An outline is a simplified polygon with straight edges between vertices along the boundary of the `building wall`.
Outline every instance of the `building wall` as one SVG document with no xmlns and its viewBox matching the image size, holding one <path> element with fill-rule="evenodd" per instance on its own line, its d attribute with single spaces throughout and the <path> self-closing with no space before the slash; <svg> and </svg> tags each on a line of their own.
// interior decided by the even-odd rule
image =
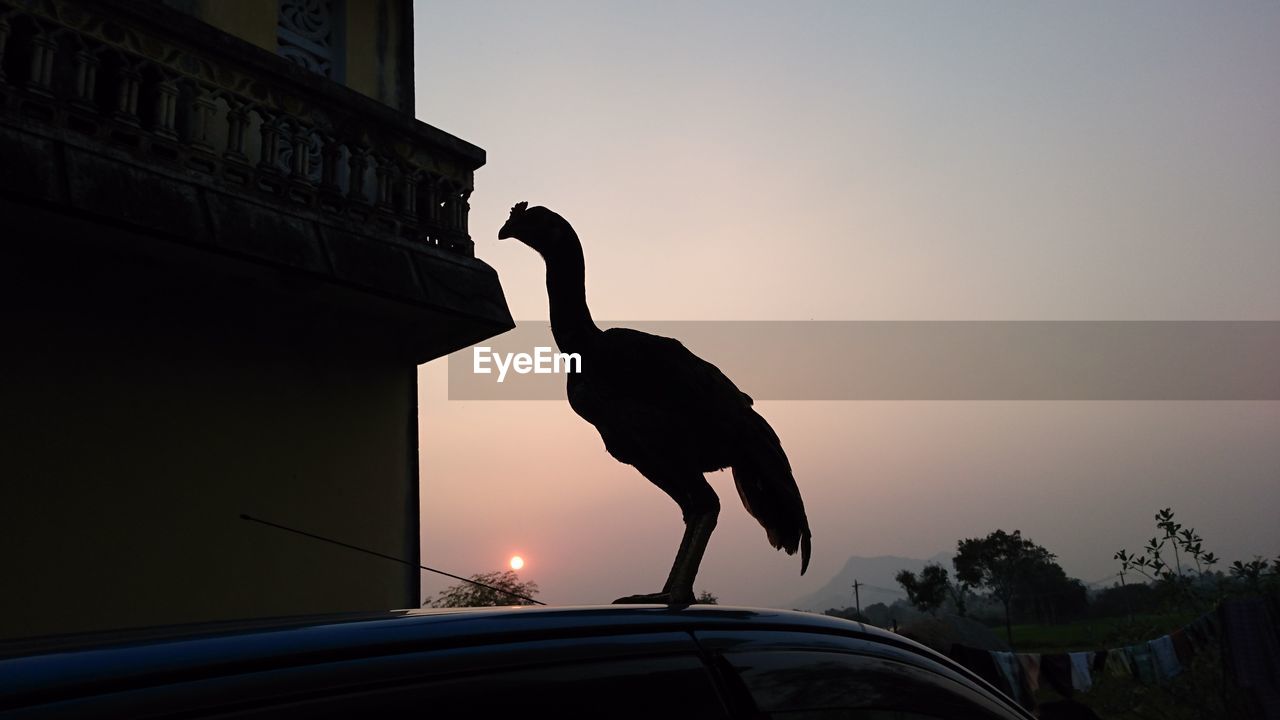
<svg viewBox="0 0 1280 720">
<path fill-rule="evenodd" d="M 186 0 L 179 8 L 228 33 L 239 37 L 272 52 L 276 51 L 276 30 L 278 3 L 273 0 Z"/>
<path fill-rule="evenodd" d="M 351 88 L 410 114 L 414 113 L 413 90 L 412 3 L 389 0 L 377 0 L 373 2 L 347 1 L 346 6 L 346 37 L 347 45 L 345 82 Z"/>
<path fill-rule="evenodd" d="M 83 41 L 103 58 L 92 103 L 71 95 L 79 55 L 55 53 L 46 82 L 14 84 L 36 33 L 60 27 L 60 4 L 26 4 L 9 15 L 0 136 L 0 217 L 5 218 L 0 264 L 0 638 L 227 619 L 415 607 L 420 600 L 416 365 L 513 327 L 495 272 L 471 255 L 465 220 L 472 171 L 484 163 L 484 151 L 306 74 L 189 19 L 192 14 L 269 49 L 275 41 L 275 2 L 255 0 L 98 1 L 57 33 L 63 50 Z M 438 212 L 416 215 L 414 187 L 391 177 L 389 202 L 373 203 L 378 173 L 367 165 L 363 193 L 352 183 L 326 198 L 278 156 L 261 165 L 251 139 L 249 161 L 223 157 L 231 123 L 229 102 L 264 104 L 241 129 L 255 139 L 263 117 L 344 134 L 355 117 L 370 124 L 331 146 L 349 154 L 355 142 L 375 152 L 410 150 L 406 170 L 418 172 L 420 198 Z M 411 10 L 407 0 L 334 0 L 351 18 L 351 83 L 399 108 L 412 108 Z M 176 103 L 191 116 L 162 117 L 173 77 L 196 78 L 205 89 L 244 72 L 262 74 L 262 84 L 227 92 L 211 106 L 183 80 Z M 408 560 L 399 564 L 247 521 L 243 513 Z M 100 97 L 129 82 L 140 83 L 140 106 L 122 111 Z M 175 32 L 188 33 L 189 57 L 150 57 Z M 118 58 L 132 58 L 143 70 L 129 75 Z"/>
<path fill-rule="evenodd" d="M 416 607 L 419 570 L 243 520 L 242 512 L 414 561 L 418 555 L 417 494 L 416 367 L 357 334 L 344 335 L 298 300 L 308 288 L 284 285 L 285 295 L 230 278 L 188 279 L 179 267 L 98 257 L 82 248 L 67 247 L 52 257 L 22 258 L 5 272 L 6 352 L 0 358 L 6 393 L 0 424 L 6 447 L 0 522 L 5 561 L 5 591 L 0 594 L 0 638 L 245 617 Z"/>
<path fill-rule="evenodd" d="M 412 4 L 406 0 L 331 0 L 338 43 L 342 46 L 341 58 L 337 58 L 334 79 L 366 95 L 410 114 L 414 112 L 413 93 Z M 277 52 L 277 16 L 279 3 L 271 0 L 166 0 L 166 4 L 195 16 L 207 23 L 270 51 Z"/>
</svg>

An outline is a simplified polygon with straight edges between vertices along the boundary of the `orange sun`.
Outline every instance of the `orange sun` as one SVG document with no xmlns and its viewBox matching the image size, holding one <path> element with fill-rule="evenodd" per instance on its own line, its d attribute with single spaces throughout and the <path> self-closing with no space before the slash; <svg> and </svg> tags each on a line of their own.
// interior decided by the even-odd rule
<svg viewBox="0 0 1280 720">
<path fill-rule="evenodd" d="M 520 570 L 525 565 L 524 560 L 521 556 L 513 556 L 510 560 L 510 566 L 512 570 Z"/>
</svg>

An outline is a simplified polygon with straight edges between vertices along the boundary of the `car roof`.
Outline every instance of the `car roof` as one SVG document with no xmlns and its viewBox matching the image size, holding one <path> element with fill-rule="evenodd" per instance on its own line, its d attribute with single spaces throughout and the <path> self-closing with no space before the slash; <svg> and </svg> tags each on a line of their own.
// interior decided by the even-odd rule
<svg viewBox="0 0 1280 720">
<path fill-rule="evenodd" d="M 886 645 L 956 668 L 955 664 L 924 646 L 881 629 L 843 619 L 796 611 L 705 605 L 685 606 L 608 606 L 430 609 L 264 619 L 129 630 L 70 636 L 53 636 L 0 644 L 0 707 L 72 691 L 76 694 L 117 683 L 144 684 L 155 678 L 199 677 L 455 647 L 634 633 L 714 631 L 781 631 L 831 634 L 860 639 L 870 649 Z"/>
<path fill-rule="evenodd" d="M 747 628 L 754 630 L 780 629 L 857 635 L 932 652 L 889 631 L 848 620 L 798 611 L 711 605 L 676 606 L 654 605 L 608 605 L 604 606 L 509 606 L 482 608 L 417 609 L 278 617 L 125 629 L 0 641 L 0 662 L 40 655 L 132 648 L 149 645 L 219 639 L 245 641 L 261 650 L 267 642 L 280 648 L 369 647 L 374 637 L 396 645 L 451 645 L 462 639 L 475 644 L 559 635 L 569 632 L 643 632 Z"/>
</svg>

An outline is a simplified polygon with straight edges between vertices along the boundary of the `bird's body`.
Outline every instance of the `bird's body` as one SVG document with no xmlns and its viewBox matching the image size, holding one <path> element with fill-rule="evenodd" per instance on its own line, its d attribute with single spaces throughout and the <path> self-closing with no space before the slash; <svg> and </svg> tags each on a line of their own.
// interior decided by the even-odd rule
<svg viewBox="0 0 1280 720">
<path fill-rule="evenodd" d="M 581 358 L 581 371 L 567 376 L 567 394 L 572 409 L 598 429 L 608 452 L 619 461 L 633 466 L 678 503 L 687 529 L 663 593 L 625 597 L 619 602 L 662 601 L 685 603 L 693 600 L 692 584 L 720 509 L 718 498 L 702 474 L 731 467 L 740 499 L 765 529 L 771 545 L 790 554 L 801 551 L 803 573 L 809 562 L 811 536 L 802 500 L 777 435 L 752 406 L 752 399 L 740 390 L 715 366 L 693 354 L 677 340 L 623 328 L 601 331 L 592 320 L 585 300 L 585 270 L 581 246 L 569 224 L 550 210 L 517 205 L 499 237 L 517 237 L 541 253 L 546 261 L 553 334 L 561 352 L 577 353 Z"/>
<path fill-rule="evenodd" d="M 579 372 L 568 375 L 566 393 L 574 411 L 597 428 L 610 454 L 623 463 L 643 466 L 661 459 L 678 466 L 708 472 L 732 466 L 734 437 L 751 409 L 752 401 L 715 367 L 692 354 L 677 340 L 617 327 L 600 333 L 585 350 L 590 362 Z"/>
</svg>

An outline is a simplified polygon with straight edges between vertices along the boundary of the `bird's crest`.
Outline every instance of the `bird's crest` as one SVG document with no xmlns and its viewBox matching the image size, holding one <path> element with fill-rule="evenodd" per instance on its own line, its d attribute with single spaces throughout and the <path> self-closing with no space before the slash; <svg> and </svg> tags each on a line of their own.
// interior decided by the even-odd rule
<svg viewBox="0 0 1280 720">
<path fill-rule="evenodd" d="M 512 207 L 510 213 L 510 218 L 514 218 L 525 213 L 528 207 L 528 201 L 522 201 Z"/>
</svg>

